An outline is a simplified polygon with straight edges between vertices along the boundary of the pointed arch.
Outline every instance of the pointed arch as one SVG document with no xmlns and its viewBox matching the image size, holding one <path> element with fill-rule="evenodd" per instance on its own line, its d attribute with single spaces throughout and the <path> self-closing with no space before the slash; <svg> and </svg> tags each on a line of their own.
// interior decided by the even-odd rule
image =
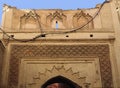
<svg viewBox="0 0 120 88">
<path fill-rule="evenodd" d="M 66 86 L 66 88 L 77 88 L 75 87 L 79 88 L 83 88 L 77 84 L 73 82 L 67 78 L 59 75 L 59 76 L 54 77 L 46 81 L 41 87 L 42 88 L 47 88 L 47 86 L 57 83 L 58 84 L 62 84 Z"/>
<path fill-rule="evenodd" d="M 24 14 L 24 15 L 20 17 L 20 29 L 38 29 L 39 28 L 38 21 L 39 20 L 40 22 L 40 16 L 32 11 L 28 12 L 30 13 Z"/>
<path fill-rule="evenodd" d="M 86 24 L 92 19 L 92 16 L 87 13 L 87 14 L 83 12 L 85 11 L 80 11 L 82 12 L 77 12 L 73 17 L 73 27 L 80 27 Z M 89 29 L 94 28 L 93 23 L 93 21 L 92 21 L 87 25 L 84 27 L 87 29 Z"/>
<path fill-rule="evenodd" d="M 56 11 L 54 13 L 50 13 L 46 18 L 46 25 L 47 23 L 49 27 L 52 28 L 56 28 L 56 22 L 57 20 L 57 25 L 58 23 L 60 29 L 64 29 L 66 26 L 65 27 L 66 23 L 66 18 L 67 18 L 63 13 Z"/>
</svg>

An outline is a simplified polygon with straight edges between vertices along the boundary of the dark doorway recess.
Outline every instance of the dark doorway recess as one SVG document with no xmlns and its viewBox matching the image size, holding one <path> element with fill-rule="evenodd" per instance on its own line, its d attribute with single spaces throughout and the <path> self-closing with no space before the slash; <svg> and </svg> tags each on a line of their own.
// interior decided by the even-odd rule
<svg viewBox="0 0 120 88">
<path fill-rule="evenodd" d="M 62 76 L 57 76 L 55 77 L 54 77 L 50 79 L 43 84 L 41 88 L 82 88 L 82 87 L 70 80 Z"/>
</svg>

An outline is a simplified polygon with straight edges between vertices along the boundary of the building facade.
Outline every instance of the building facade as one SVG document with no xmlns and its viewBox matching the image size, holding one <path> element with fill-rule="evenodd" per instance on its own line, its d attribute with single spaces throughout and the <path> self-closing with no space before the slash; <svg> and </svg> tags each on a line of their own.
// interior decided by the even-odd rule
<svg viewBox="0 0 120 88">
<path fill-rule="evenodd" d="M 3 88 L 120 88 L 120 53 L 119 55 L 120 49 L 120 19 L 119 0 L 117 1 L 106 1 L 102 4 L 98 4 L 95 8 L 87 9 L 66 10 L 58 9 L 17 9 L 16 7 L 12 7 L 8 5 L 4 5 L 3 10 L 1 29 L 0 36 L 1 41 L 0 42 L 0 72 L 1 70 L 0 77 L 0 87 Z"/>
</svg>

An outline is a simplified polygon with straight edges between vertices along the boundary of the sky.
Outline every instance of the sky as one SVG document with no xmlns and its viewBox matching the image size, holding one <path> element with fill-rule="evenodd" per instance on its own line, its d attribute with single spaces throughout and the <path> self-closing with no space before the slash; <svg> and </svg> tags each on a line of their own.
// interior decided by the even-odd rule
<svg viewBox="0 0 120 88">
<path fill-rule="evenodd" d="M 93 8 L 97 5 L 96 4 L 104 2 L 106 0 L 0 0 L 0 24 L 1 22 L 2 14 L 2 10 L 3 4 L 7 4 L 8 5 L 17 7 L 19 9 L 63 9 L 65 10 L 70 9 L 85 8 Z"/>
</svg>

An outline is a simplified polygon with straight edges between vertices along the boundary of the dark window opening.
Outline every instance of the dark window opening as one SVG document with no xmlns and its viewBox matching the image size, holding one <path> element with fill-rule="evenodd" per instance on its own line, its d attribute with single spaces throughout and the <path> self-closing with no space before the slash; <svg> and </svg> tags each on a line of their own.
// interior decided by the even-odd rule
<svg viewBox="0 0 120 88">
<path fill-rule="evenodd" d="M 58 76 L 53 78 L 52 78 L 47 81 L 43 84 L 41 88 L 83 88 L 70 80 L 62 76 Z"/>
<path fill-rule="evenodd" d="M 58 29 L 59 28 L 58 21 L 56 21 L 56 29 Z"/>
</svg>

